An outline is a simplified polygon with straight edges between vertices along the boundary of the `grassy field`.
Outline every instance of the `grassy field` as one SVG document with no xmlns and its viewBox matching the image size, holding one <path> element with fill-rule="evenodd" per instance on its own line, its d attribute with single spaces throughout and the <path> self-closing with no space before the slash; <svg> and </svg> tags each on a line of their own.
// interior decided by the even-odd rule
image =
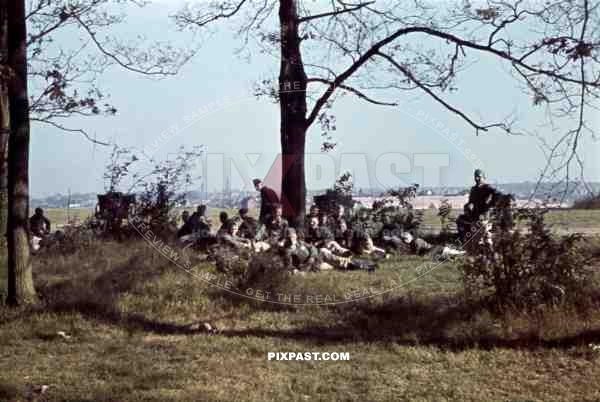
<svg viewBox="0 0 600 402">
<path fill-rule="evenodd" d="M 48 385 L 49 401 L 280 401 L 600 401 L 600 353 L 588 344 L 600 344 L 600 308 L 584 313 L 572 307 L 542 308 L 534 312 L 494 314 L 484 306 L 466 304 L 460 294 L 461 282 L 457 263 L 445 263 L 417 280 L 416 268 L 427 262 L 424 258 L 406 256 L 386 261 L 378 272 L 332 272 L 296 276 L 270 285 L 273 292 L 344 297 L 350 293 L 385 288 L 385 284 L 400 277 L 406 285 L 385 294 L 347 303 L 324 306 L 296 306 L 288 304 L 272 304 L 244 298 L 208 285 L 174 265 L 141 240 L 127 244 L 103 243 L 77 255 L 36 258 L 34 267 L 36 286 L 44 302 L 43 308 L 11 310 L 0 306 L 0 401 L 23 401 L 27 385 Z M 268 352 L 349 352 L 350 361 L 268 361 Z M 193 324 L 207 321 L 221 331 L 211 336 Z M 209 272 L 213 267 L 201 265 Z"/>
</svg>

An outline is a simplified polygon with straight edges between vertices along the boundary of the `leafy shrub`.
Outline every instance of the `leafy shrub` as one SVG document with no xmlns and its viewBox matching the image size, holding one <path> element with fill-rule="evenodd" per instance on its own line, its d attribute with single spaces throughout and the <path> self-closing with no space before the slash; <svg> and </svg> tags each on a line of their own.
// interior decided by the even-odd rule
<svg viewBox="0 0 600 402">
<path fill-rule="evenodd" d="M 320 211 L 324 211 L 333 215 L 337 210 L 338 206 L 342 205 L 347 209 L 353 209 L 354 203 L 352 196 L 353 183 L 351 174 L 346 172 L 337 179 L 333 189 L 328 189 L 325 193 L 313 197 L 314 204 L 318 207 Z"/>
<path fill-rule="evenodd" d="M 53 235 L 42 241 L 40 245 L 41 247 L 40 252 L 47 254 L 60 254 L 64 255 L 73 254 L 81 250 L 88 249 L 96 243 L 97 239 L 97 235 L 93 229 L 89 225 L 85 224 L 77 227 L 67 227 L 62 231 L 56 231 Z"/>
<path fill-rule="evenodd" d="M 286 268 L 282 258 L 276 251 L 269 251 L 257 254 L 247 251 L 241 252 L 228 248 L 217 248 L 213 254 L 218 271 L 224 273 L 232 280 L 234 287 L 243 292 L 250 288 L 267 292 L 275 293 L 282 290 L 290 277 L 290 273 Z"/>
<path fill-rule="evenodd" d="M 452 207 L 448 199 L 442 199 L 438 211 L 437 216 L 439 216 L 441 224 L 442 232 L 450 231 L 449 224 L 456 219 L 452 217 Z"/>
<path fill-rule="evenodd" d="M 544 220 L 545 211 L 534 210 L 515 213 L 516 220 L 527 220 L 528 234 L 519 231 L 501 230 L 495 234 L 493 251 L 486 247 L 477 248 L 475 255 L 467 258 L 462 268 L 465 290 L 468 296 L 488 296 L 493 304 L 499 306 L 534 307 L 544 304 L 553 304 L 568 299 L 575 300 L 579 292 L 585 288 L 588 277 L 586 265 L 589 260 L 589 253 L 582 246 L 581 236 L 575 234 L 560 238 L 552 236 Z"/>
<path fill-rule="evenodd" d="M 375 221 L 382 221 L 385 215 L 392 217 L 392 221 L 400 226 L 403 231 L 408 231 L 416 235 L 423 221 L 423 211 L 414 209 L 412 202 L 420 185 L 415 184 L 414 185 L 396 190 L 391 190 L 387 191 L 384 198 L 373 203 L 373 214 Z"/>
<path fill-rule="evenodd" d="M 151 226 L 155 233 L 172 224 L 175 218 L 175 208 L 186 203 L 187 192 L 189 188 L 197 178 L 192 175 L 194 167 L 199 159 L 204 155 L 205 148 L 201 146 L 195 146 L 190 150 L 186 150 L 183 146 L 174 154 L 176 158 L 159 161 L 143 156 L 138 156 L 134 150 L 115 146 L 105 172 L 104 177 L 108 184 L 108 193 L 114 193 L 120 189 L 131 195 L 136 194 L 135 213 Z M 170 237 L 176 229 L 170 228 L 163 234 Z M 145 166 L 149 164 L 150 170 Z"/>
</svg>

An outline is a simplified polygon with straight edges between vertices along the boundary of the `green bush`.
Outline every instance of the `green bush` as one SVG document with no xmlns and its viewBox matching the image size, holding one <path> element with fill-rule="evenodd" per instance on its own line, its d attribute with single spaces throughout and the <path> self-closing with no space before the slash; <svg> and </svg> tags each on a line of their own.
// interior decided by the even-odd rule
<svg viewBox="0 0 600 402">
<path fill-rule="evenodd" d="M 275 294 L 277 291 L 281 291 L 288 281 L 291 273 L 286 268 L 284 263 L 281 257 L 277 251 L 269 251 L 257 254 L 247 251 L 241 252 L 225 247 L 220 247 L 212 251 L 216 267 L 218 271 L 226 274 L 228 278 L 232 280 L 234 287 L 243 293 L 248 289 L 257 289 Z"/>
<path fill-rule="evenodd" d="M 544 304 L 555 304 L 569 299 L 575 300 L 588 282 L 588 271 L 586 267 L 590 257 L 589 250 L 583 247 L 580 235 L 575 234 L 563 237 L 553 237 L 544 221 L 544 211 L 521 211 L 515 215 L 518 220 L 527 220 L 528 233 L 509 230 L 501 230 L 495 234 L 493 250 L 483 246 L 476 250 L 474 255 L 467 258 L 462 267 L 462 272 L 466 294 L 470 297 L 488 297 L 495 306 L 512 306 L 522 308 L 532 308 Z"/>
</svg>

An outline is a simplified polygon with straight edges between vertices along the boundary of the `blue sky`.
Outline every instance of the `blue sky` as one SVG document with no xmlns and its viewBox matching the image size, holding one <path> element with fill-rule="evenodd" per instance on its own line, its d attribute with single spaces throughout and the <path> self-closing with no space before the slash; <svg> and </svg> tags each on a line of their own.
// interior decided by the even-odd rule
<svg viewBox="0 0 600 402">
<path fill-rule="evenodd" d="M 229 98 L 237 101 L 195 122 L 175 135 L 156 152 L 156 158 L 166 158 L 180 146 L 206 145 L 213 161 L 206 172 L 210 190 L 222 187 L 232 159 L 239 173 L 231 172 L 232 187 L 240 189 L 249 178 L 266 176 L 279 150 L 279 108 L 268 99 L 257 100 L 250 96 L 254 82 L 267 78 L 276 78 L 279 67 L 278 61 L 270 56 L 255 54 L 249 63 L 233 54 L 239 43 L 231 37 L 230 26 L 224 26 L 205 42 L 195 58 L 185 66 L 177 76 L 159 80 L 140 76 L 114 67 L 100 78 L 100 87 L 110 95 L 110 100 L 118 109 L 117 116 L 74 119 L 68 123 L 72 127 L 82 127 L 102 139 L 115 141 L 122 146 L 148 147 L 166 130 L 175 124 L 183 128 L 185 116 L 214 102 Z M 337 131 L 333 133 L 339 147 L 327 156 L 320 155 L 320 130 L 315 124 L 308 133 L 308 188 L 321 188 L 329 185 L 342 168 L 354 169 L 358 186 L 386 186 L 403 184 L 392 171 L 393 164 L 403 181 L 430 184 L 421 166 L 424 157 L 414 154 L 426 154 L 439 161 L 447 159 L 447 165 L 439 169 L 438 185 L 470 185 L 473 164 L 465 154 L 466 148 L 480 160 L 492 182 L 535 181 L 545 161 L 538 142 L 532 137 L 507 136 L 498 132 L 477 136 L 464 122 L 418 91 L 396 95 L 403 107 L 390 108 L 365 103 L 350 95 L 336 102 L 333 111 L 337 119 Z M 31 153 L 31 194 L 36 197 L 61 192 L 96 192 L 104 189 L 102 176 L 110 150 L 106 147 L 94 146 L 76 134 L 67 134 L 45 126 L 33 125 L 32 130 Z M 531 108 L 531 101 L 516 85 L 507 68 L 487 58 L 472 56 L 468 59 L 473 63 L 457 84 L 459 91 L 443 96 L 474 117 L 481 116 L 487 121 L 516 112 L 522 126 L 532 129 L 543 121 L 543 112 Z M 184 43 L 191 35 L 175 31 L 165 15 L 178 7 L 163 1 L 130 14 L 127 25 L 119 29 L 123 36 L 142 33 Z M 600 162 L 593 160 L 600 150 L 599 143 L 586 139 L 582 145 L 588 180 L 600 181 Z M 458 137 L 454 144 L 434 128 L 437 123 Z M 76 38 L 66 35 L 63 40 L 76 44 Z M 248 158 L 245 154 L 262 154 L 253 167 L 255 155 Z M 220 155 L 223 159 L 223 169 L 217 167 Z M 600 118 L 595 114 L 596 127 Z"/>
</svg>

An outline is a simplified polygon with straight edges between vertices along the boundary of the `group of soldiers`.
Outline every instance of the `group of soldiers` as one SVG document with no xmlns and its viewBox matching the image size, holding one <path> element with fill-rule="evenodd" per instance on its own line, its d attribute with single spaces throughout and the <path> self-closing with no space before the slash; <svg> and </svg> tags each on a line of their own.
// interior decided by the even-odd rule
<svg viewBox="0 0 600 402">
<path fill-rule="evenodd" d="M 346 225 L 344 218 L 338 217 L 331 220 L 332 226 L 328 224 L 328 215 L 319 213 L 318 208 L 313 207 L 306 219 L 307 223 L 304 231 L 296 231 L 283 216 L 282 204 L 273 203 L 271 209 L 257 220 L 249 216 L 247 208 L 241 208 L 236 217 L 229 217 L 225 211 L 219 215 L 220 226 L 215 235 L 209 233 L 210 223 L 205 216 L 198 213 L 188 217 L 182 216 L 185 220 L 178 233 L 181 241 L 191 243 L 200 248 L 210 251 L 212 246 L 217 250 L 224 247 L 237 252 L 248 250 L 256 253 L 269 251 L 277 253 L 284 258 L 285 263 L 291 270 L 304 271 L 317 271 L 335 269 L 360 269 L 375 270 L 375 265 L 365 260 L 354 258 L 352 251 L 345 246 L 346 230 L 340 230 L 338 225 Z M 373 247 L 364 249 L 368 254 L 380 249 Z M 385 256 L 385 251 L 381 250 L 381 257 Z M 189 231 L 195 229 L 200 230 L 190 233 Z M 198 216 L 199 220 L 193 219 Z M 195 224 L 198 220 L 200 225 Z"/>
<path fill-rule="evenodd" d="M 225 211 L 220 214 L 220 229 L 213 235 L 206 205 L 200 205 L 192 215 L 185 211 L 181 215 L 183 223 L 176 233 L 182 243 L 209 251 L 214 246 L 226 247 L 234 251 L 249 250 L 254 252 L 275 251 L 283 255 L 291 267 L 300 271 L 338 269 L 375 269 L 376 264 L 369 261 L 387 258 L 391 250 L 420 255 L 439 254 L 446 258 L 466 253 L 451 246 L 434 246 L 404 228 L 389 215 L 384 215 L 378 228 L 374 229 L 369 223 L 369 212 L 360 209 L 353 219 L 343 205 L 338 205 L 332 210 L 321 210 L 315 205 L 311 206 L 301 231 L 292 228 L 283 216 L 283 209 L 276 192 L 263 184 L 261 180 L 254 179 L 255 188 L 261 195 L 260 214 L 258 220 L 249 216 L 247 208 L 241 208 L 236 217 L 229 217 Z M 475 184 L 471 189 L 463 214 L 456 219 L 458 235 L 463 245 L 477 245 L 492 246 L 490 215 L 490 210 L 503 199 L 504 195 L 485 182 L 485 173 L 477 168 L 474 173 Z M 38 250 L 42 241 L 50 235 L 51 225 L 42 208 L 36 208 L 35 213 L 29 220 L 32 248 Z M 373 258 L 364 259 L 360 256 L 369 256 Z"/>
<path fill-rule="evenodd" d="M 261 206 L 258 220 L 248 216 L 248 208 L 241 208 L 236 217 L 229 217 L 225 211 L 220 214 L 220 227 L 214 236 L 210 230 L 211 223 L 206 216 L 206 206 L 202 205 L 191 216 L 185 212 L 182 216 L 183 223 L 177 235 L 183 241 L 207 249 L 214 245 L 227 248 L 235 252 L 246 250 L 257 252 L 274 251 L 282 255 L 290 269 L 297 271 L 319 271 L 335 269 L 356 269 L 375 270 L 377 260 L 388 258 L 391 250 L 420 255 L 441 255 L 443 259 L 461 255 L 466 251 L 450 246 L 435 246 L 407 231 L 389 215 L 384 215 L 382 224 L 376 232 L 369 224 L 368 211 L 359 211 L 355 219 L 350 220 L 345 207 L 339 204 L 334 210 L 321 211 L 317 205 L 311 206 L 301 231 L 293 228 L 283 216 L 283 209 L 274 191 L 255 178 L 255 188 L 261 193 Z M 491 242 L 487 215 L 501 193 L 485 182 L 485 174 L 478 168 L 474 173 L 475 184 L 471 189 L 468 202 L 464 208 L 464 214 L 457 219 L 459 235 L 467 239 L 466 233 L 477 227 L 482 234 L 478 242 Z"/>
</svg>

